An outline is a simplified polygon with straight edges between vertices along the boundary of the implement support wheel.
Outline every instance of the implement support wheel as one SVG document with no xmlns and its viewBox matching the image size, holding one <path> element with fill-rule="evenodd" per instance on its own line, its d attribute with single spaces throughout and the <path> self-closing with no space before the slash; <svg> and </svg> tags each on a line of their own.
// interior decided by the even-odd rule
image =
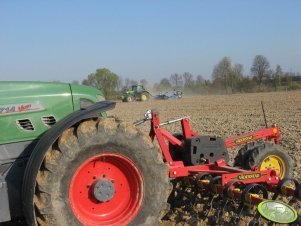
<svg viewBox="0 0 301 226">
<path fill-rule="evenodd" d="M 284 178 L 286 170 L 285 162 L 283 158 L 277 155 L 267 155 L 262 161 L 261 165 L 260 166 L 260 170 L 274 169 L 282 179 Z"/>
<path fill-rule="evenodd" d="M 245 169 L 250 169 L 254 166 L 258 166 L 260 170 L 264 170 L 271 169 L 275 170 L 280 178 L 282 179 L 291 175 L 293 167 L 293 162 L 290 156 L 285 152 L 280 150 L 278 145 L 270 143 L 252 143 L 248 144 L 239 151 L 237 157 L 236 155 L 234 166 L 240 166 Z"/>
<path fill-rule="evenodd" d="M 43 163 L 38 173 L 36 180 L 35 196 L 33 201 L 35 206 L 35 215 L 38 225 L 86 225 L 90 226 L 103 225 L 157 225 L 168 209 L 167 199 L 171 190 L 168 174 L 168 166 L 162 162 L 162 157 L 147 135 L 139 131 L 132 125 L 118 122 L 113 118 L 105 118 L 107 119 L 89 120 L 85 121 L 76 126 L 66 130 L 47 152 Z"/>
</svg>

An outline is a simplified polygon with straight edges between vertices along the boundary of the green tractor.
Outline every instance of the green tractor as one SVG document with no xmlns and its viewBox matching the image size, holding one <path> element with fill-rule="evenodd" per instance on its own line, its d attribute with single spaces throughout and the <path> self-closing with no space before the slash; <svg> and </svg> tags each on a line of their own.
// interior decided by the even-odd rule
<svg viewBox="0 0 301 226">
<path fill-rule="evenodd" d="M 1 130 L 0 143 L 0 223 L 5 222 L 15 225 L 23 221 L 24 217 L 29 226 L 46 225 L 64 226 L 69 225 L 157 225 L 167 207 L 167 195 L 170 190 L 167 167 L 160 158 L 155 147 L 148 136 L 139 132 L 132 124 L 128 124 L 107 115 L 106 112 L 115 107 L 115 102 L 105 101 L 101 91 L 91 87 L 71 84 L 34 82 L 0 82 L 0 126 Z"/>
<path fill-rule="evenodd" d="M 151 94 L 145 89 L 143 85 L 139 85 L 139 84 L 137 85 L 132 85 L 132 87 L 130 89 L 126 89 L 121 97 L 122 101 L 124 102 L 141 101 L 148 101 L 150 98 Z"/>
<path fill-rule="evenodd" d="M 0 82 L 0 124 L 2 130 L 0 140 L 0 222 L 8 221 L 13 218 L 21 217 L 24 215 L 22 207 L 22 184 L 30 182 L 23 179 L 27 163 L 36 145 L 41 139 L 47 131 L 53 128 L 69 115 L 86 108 L 98 102 L 105 100 L 101 91 L 90 87 L 72 84 L 33 82 Z M 41 162 L 37 161 L 30 164 L 32 169 L 38 166 Z M 32 176 L 37 175 L 38 170 L 31 175 L 27 176 Z M 63 127 L 71 122 L 65 121 Z M 29 189 L 34 190 L 35 186 L 32 185 Z"/>
</svg>

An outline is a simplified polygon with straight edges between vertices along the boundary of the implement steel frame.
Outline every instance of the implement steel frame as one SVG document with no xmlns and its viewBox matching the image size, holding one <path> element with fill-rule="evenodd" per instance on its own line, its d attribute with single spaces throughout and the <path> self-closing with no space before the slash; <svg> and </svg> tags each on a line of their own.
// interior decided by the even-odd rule
<svg viewBox="0 0 301 226">
<path fill-rule="evenodd" d="M 245 184 L 256 183 L 265 183 L 271 187 L 278 184 L 280 180 L 275 171 L 273 170 L 264 170 L 260 171 L 257 166 L 250 170 L 245 170 L 235 167 L 227 166 L 225 159 L 220 159 L 214 162 L 214 163 L 207 160 L 205 164 L 192 166 L 185 166 L 183 161 L 173 161 L 169 148 L 169 143 L 175 146 L 180 150 L 177 151 L 186 151 L 183 142 L 161 127 L 160 120 L 158 111 L 152 111 L 151 123 L 151 127 L 149 135 L 153 142 L 156 136 L 164 157 L 164 161 L 169 165 L 169 174 L 170 178 L 184 177 L 199 174 L 209 174 L 222 176 L 222 186 L 233 180 L 242 180 Z M 228 148 L 232 148 L 242 144 L 263 139 L 269 141 L 273 141 L 277 144 L 280 144 L 280 130 L 278 126 L 274 125 L 274 126 L 253 132 L 241 135 L 236 137 L 225 139 L 226 147 Z M 199 134 L 191 130 L 189 119 L 185 117 L 180 120 L 184 139 L 185 140 L 197 135 Z"/>
</svg>

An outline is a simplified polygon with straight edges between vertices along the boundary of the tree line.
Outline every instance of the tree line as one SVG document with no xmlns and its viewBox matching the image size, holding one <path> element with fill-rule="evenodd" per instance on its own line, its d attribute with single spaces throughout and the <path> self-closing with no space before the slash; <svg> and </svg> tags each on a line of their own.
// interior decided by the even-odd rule
<svg viewBox="0 0 301 226">
<path fill-rule="evenodd" d="M 232 64 L 230 57 L 223 57 L 215 66 L 212 71 L 211 80 L 204 78 L 201 74 L 194 76 L 189 72 L 184 72 L 183 74 L 175 73 L 161 79 L 160 82 L 156 83 L 151 87 L 146 79 L 142 79 L 138 81 L 127 78 L 124 79 L 116 74 L 105 68 L 97 69 L 96 72 L 89 74 L 87 78 L 82 81 L 82 84 L 91 86 L 102 89 L 106 98 L 115 98 L 125 89 L 136 84 L 142 84 L 146 87 L 156 92 L 169 91 L 175 89 L 182 89 L 185 93 L 196 94 L 228 94 L 246 92 L 258 92 L 271 91 L 286 90 L 301 89 L 301 73 L 283 72 L 281 66 L 277 65 L 275 69 L 272 69 L 268 60 L 264 55 L 255 55 L 249 74 L 245 74 L 243 65 L 238 63 Z"/>
</svg>

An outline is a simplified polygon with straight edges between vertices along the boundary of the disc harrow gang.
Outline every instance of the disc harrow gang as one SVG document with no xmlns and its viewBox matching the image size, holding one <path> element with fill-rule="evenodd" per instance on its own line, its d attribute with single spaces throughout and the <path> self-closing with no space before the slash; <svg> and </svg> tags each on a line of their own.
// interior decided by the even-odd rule
<svg viewBox="0 0 301 226">
<path fill-rule="evenodd" d="M 153 109 L 146 112 L 144 119 L 135 122 L 134 125 L 138 125 L 148 120 L 151 120 L 151 127 L 149 135 L 153 142 L 156 137 L 160 146 L 164 160 L 169 168 L 169 178 L 181 178 L 185 177 L 197 182 L 197 187 L 200 188 L 208 194 L 207 208 L 204 213 L 204 216 L 208 216 L 212 210 L 214 201 L 218 198 L 222 200 L 217 212 L 214 217 L 216 223 L 218 223 L 222 217 L 229 202 L 239 203 L 233 223 L 238 223 L 246 207 L 257 207 L 256 213 L 252 222 L 253 226 L 259 224 L 260 217 L 278 223 L 290 223 L 301 224 L 300 211 L 301 187 L 300 183 L 296 180 L 282 176 L 291 170 L 291 159 L 285 152 L 279 151 L 280 139 L 280 128 L 275 124 L 271 127 L 232 138 L 224 139 L 213 136 L 208 136 L 200 135 L 190 129 L 189 117 L 185 117 L 160 123 L 159 113 Z M 260 146 L 254 146 L 255 153 L 250 153 L 253 149 L 247 150 L 246 154 L 257 154 L 263 149 L 261 157 L 258 155 L 257 160 L 259 162 L 273 156 L 273 164 L 266 161 L 260 165 L 253 165 L 249 169 L 241 167 L 233 167 L 228 165 L 229 155 L 226 149 L 256 141 L 267 142 Z M 182 134 L 173 135 L 161 127 L 176 122 L 181 122 Z M 297 212 L 292 206 L 295 202 L 299 205 Z M 279 160 L 284 167 L 274 167 L 280 164 Z M 282 203 L 277 198 L 286 199 Z M 288 171 L 280 171 L 283 168 Z M 289 161 L 282 161 L 286 159 Z"/>
<path fill-rule="evenodd" d="M 212 210 L 212 204 L 214 200 L 219 196 L 223 199 L 223 203 L 218 212 L 216 218 L 216 223 L 219 222 L 224 212 L 225 208 L 231 200 L 232 201 L 239 202 L 239 206 L 236 212 L 235 223 L 239 223 L 238 222 L 241 216 L 245 207 L 256 206 L 265 201 L 270 200 L 276 200 L 279 196 L 284 197 L 291 198 L 290 204 L 294 198 L 297 202 L 297 200 L 301 200 L 301 186 L 299 182 L 293 179 L 287 178 L 281 180 L 278 184 L 271 186 L 266 186 L 262 184 L 256 183 L 246 184 L 242 181 L 236 180 L 229 181 L 224 187 L 221 183 L 221 176 L 209 177 L 207 173 L 206 178 L 199 177 L 197 180 L 197 185 L 201 188 L 209 191 L 209 209 L 206 215 Z M 255 225 L 260 222 L 258 220 L 260 217 L 259 213 L 257 212 L 254 218 L 253 222 Z M 300 224 L 301 220 L 300 215 L 296 222 Z M 277 213 L 282 214 L 280 209 Z M 283 212 L 283 214 L 290 214 L 287 212 Z M 297 217 L 296 214 L 293 219 Z"/>
</svg>

